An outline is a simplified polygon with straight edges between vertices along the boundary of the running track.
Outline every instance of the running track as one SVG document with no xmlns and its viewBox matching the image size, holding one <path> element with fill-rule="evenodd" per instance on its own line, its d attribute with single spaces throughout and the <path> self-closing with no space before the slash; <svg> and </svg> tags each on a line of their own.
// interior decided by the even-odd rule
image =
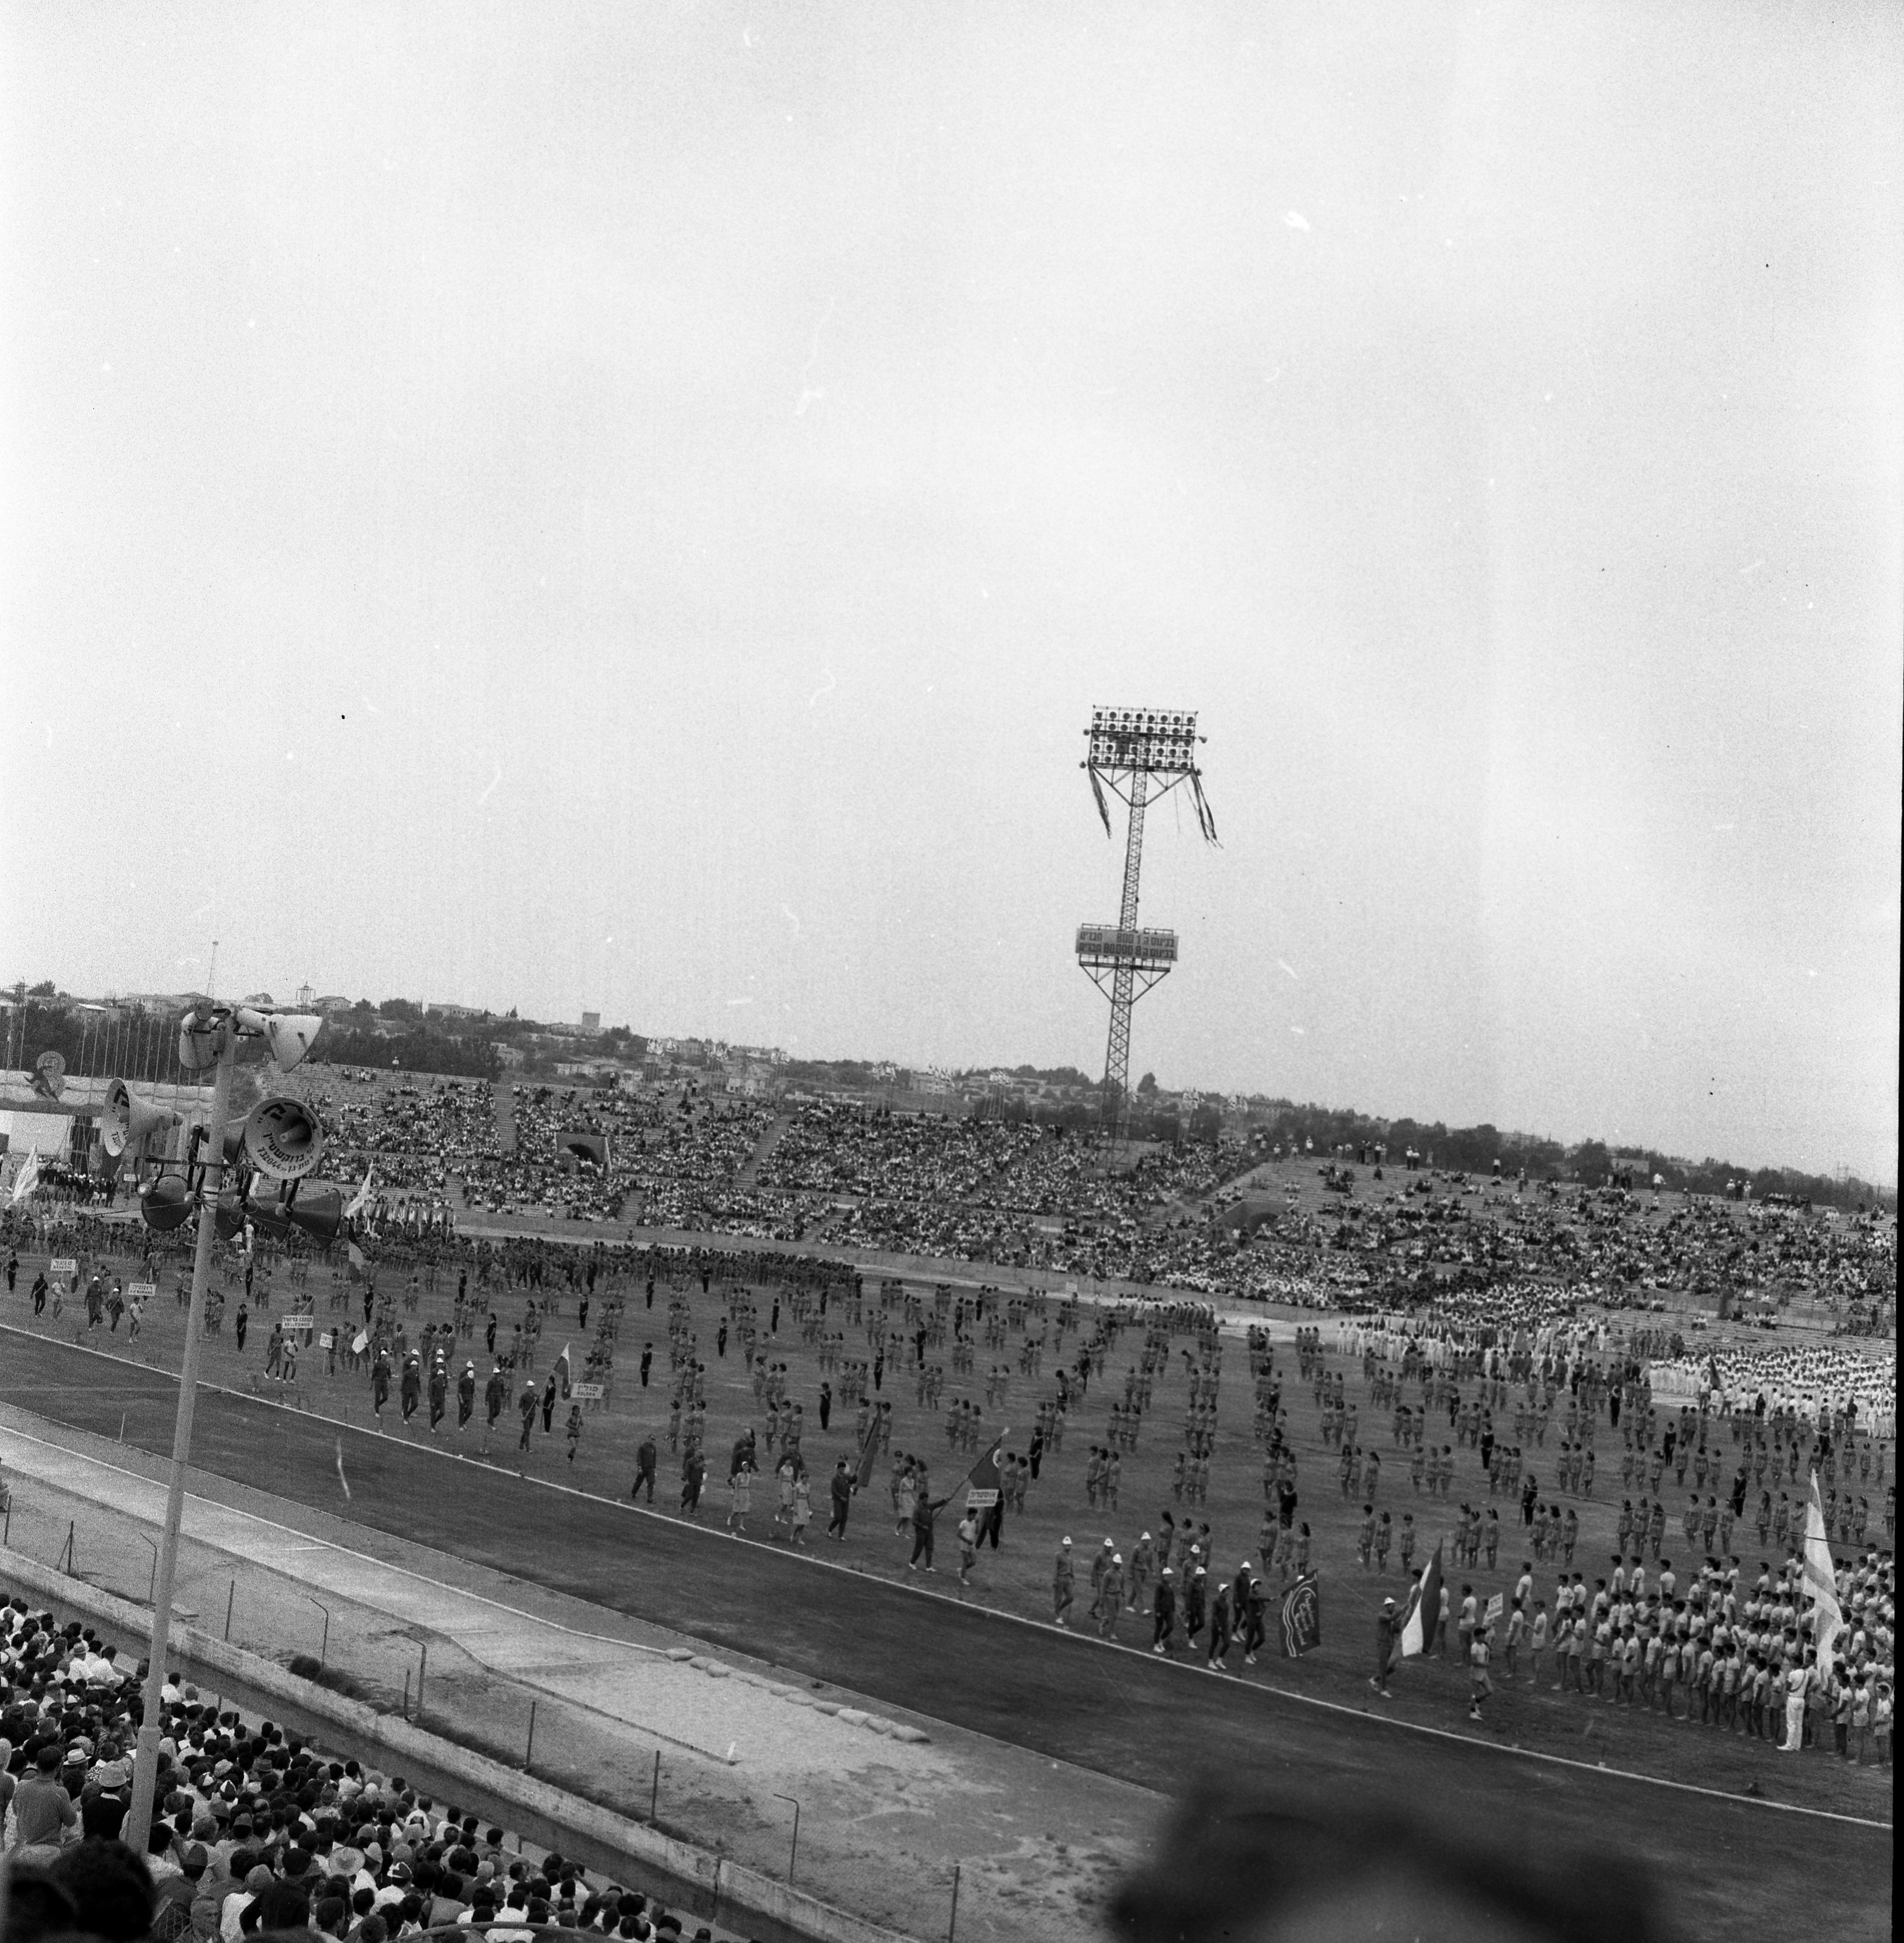
<svg viewBox="0 0 1904 1943">
<path fill-rule="evenodd" d="M 333 1513 L 339 1511 L 335 1450 L 341 1435 L 355 1521 L 594 1603 L 692 1633 L 712 1644 L 1058 1758 L 1167 1791 L 1222 1774 L 1347 1800 L 1402 1789 L 1457 1809 L 1491 1837 L 1518 1841 L 1529 1855 L 1583 1847 L 1653 1867 L 1682 1935 L 1713 1937 L 1769 1920 L 1780 1932 L 1859 1939 L 1889 1934 L 1890 1831 L 1645 1783 L 1409 1731 L 1372 1717 L 1322 1708 L 985 1613 L 901 1587 L 576 1493 L 223 1391 L 201 1389 L 192 1455 L 196 1466 Z M 170 1453 L 177 1379 L 8 1328 L 0 1331 L 0 1398 L 55 1423 L 112 1437 L 159 1455 Z"/>
</svg>

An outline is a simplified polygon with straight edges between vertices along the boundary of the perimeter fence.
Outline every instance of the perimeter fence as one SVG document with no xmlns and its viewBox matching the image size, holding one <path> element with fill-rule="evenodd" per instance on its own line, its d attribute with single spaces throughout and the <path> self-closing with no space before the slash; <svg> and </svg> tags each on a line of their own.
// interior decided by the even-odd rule
<svg viewBox="0 0 1904 1943">
<path fill-rule="evenodd" d="M 181 1547 L 174 1619 L 330 1690 L 735 1865 L 777 1880 L 893 1935 L 927 1943 L 983 1938 L 1003 1943 L 1086 1943 L 1105 1934 L 1095 1913 L 1118 1865 L 1092 1838 L 1067 1842 L 1062 1830 L 1027 1836 L 1018 1855 L 953 1853 L 920 1841 L 957 1788 L 926 1785 L 895 1744 L 868 1727 L 856 1793 L 885 1796 L 883 1812 L 849 1807 L 836 1776 L 817 1766 L 785 1790 L 786 1753 L 776 1751 L 772 1775 L 751 1785 L 744 1751 L 693 1747 L 597 1709 L 574 1694 L 530 1685 L 535 1668 L 508 1674 L 481 1662 L 448 1635 L 392 1617 L 187 1536 Z M 157 1545 L 127 1514 L 16 1474 L 0 1478 L 0 1596 L 6 1591 L 5 1556 L 28 1558 L 118 1598 L 149 1609 L 156 1578 Z M 93 1620 L 127 1664 L 144 1655 L 145 1641 Z M 331 1757 L 388 1767 L 371 1750 L 337 1745 L 316 1736 Z M 730 1910 L 733 1934 L 751 1935 L 746 1919 Z M 86 1613 L 48 1601 L 61 1622 Z M 778 1712 L 772 1687 L 760 1699 L 763 1717 Z M 701 1911 L 721 1927 L 717 1873 L 715 1906 Z M 500 1922 L 511 1933 L 533 1925 Z"/>
</svg>

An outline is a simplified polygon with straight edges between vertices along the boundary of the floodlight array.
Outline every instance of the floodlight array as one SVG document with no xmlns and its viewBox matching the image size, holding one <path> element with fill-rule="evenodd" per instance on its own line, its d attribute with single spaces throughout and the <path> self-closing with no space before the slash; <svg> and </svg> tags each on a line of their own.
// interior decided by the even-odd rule
<svg viewBox="0 0 1904 1943">
<path fill-rule="evenodd" d="M 1180 774 L 1193 772 L 1197 736 L 1196 711 L 1098 708 L 1092 711 L 1088 760 L 1093 767 L 1109 770 L 1136 769 Z"/>
</svg>

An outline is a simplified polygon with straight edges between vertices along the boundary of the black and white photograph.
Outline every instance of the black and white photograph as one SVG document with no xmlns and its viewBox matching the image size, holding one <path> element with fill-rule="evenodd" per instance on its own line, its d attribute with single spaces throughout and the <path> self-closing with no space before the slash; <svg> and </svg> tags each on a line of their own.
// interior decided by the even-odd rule
<svg viewBox="0 0 1904 1943">
<path fill-rule="evenodd" d="M 1892 1933 L 1900 919 L 1904 847 L 1904 11 L 1890 0 L 0 0 L 0 1943 L 1709 1943 Z"/>
</svg>

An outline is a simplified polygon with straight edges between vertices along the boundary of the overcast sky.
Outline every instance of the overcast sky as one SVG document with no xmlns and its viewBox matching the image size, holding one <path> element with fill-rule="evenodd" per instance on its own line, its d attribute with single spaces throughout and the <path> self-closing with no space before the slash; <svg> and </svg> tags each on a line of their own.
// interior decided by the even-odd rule
<svg viewBox="0 0 1904 1943">
<path fill-rule="evenodd" d="M 1179 969 L 1138 1008 L 1131 1073 L 1188 1084 L 1896 1178 L 1903 292 L 1899 8 L 1767 5 L 789 6 L 5 6 L 1 971 L 89 991 L 201 985 L 217 938 L 219 988 L 438 999 L 905 1062 L 1103 1064 L 1106 1006 L 1072 962 L 1076 923 L 1115 918 L 1120 864 L 1077 766 L 1094 703 L 1196 708 L 1220 849 L 1169 803 L 1150 819 L 1142 914 L 1182 935 Z"/>
</svg>

